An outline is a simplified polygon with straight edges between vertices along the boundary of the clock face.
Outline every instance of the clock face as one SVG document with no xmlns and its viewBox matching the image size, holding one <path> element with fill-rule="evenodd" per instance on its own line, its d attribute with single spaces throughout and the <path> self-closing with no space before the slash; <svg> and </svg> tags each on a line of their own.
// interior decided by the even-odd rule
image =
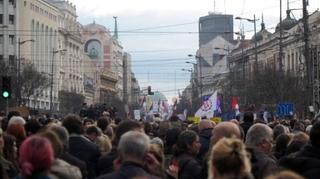
<svg viewBox="0 0 320 179">
<path fill-rule="evenodd" d="M 89 57 L 92 59 L 97 59 L 101 58 L 101 45 L 99 41 L 95 40 L 90 40 L 92 41 L 87 42 L 86 48 L 86 52 L 87 52 Z"/>
</svg>

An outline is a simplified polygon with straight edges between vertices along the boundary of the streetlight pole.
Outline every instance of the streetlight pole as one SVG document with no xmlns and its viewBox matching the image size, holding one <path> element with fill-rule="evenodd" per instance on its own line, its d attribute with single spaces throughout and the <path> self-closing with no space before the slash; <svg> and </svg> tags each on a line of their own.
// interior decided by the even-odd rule
<svg viewBox="0 0 320 179">
<path fill-rule="evenodd" d="M 51 76 L 50 91 L 50 114 L 52 114 L 53 108 L 53 99 L 52 101 L 53 95 L 53 81 L 54 65 L 54 58 L 55 54 L 61 52 L 65 52 L 66 50 L 67 49 L 56 50 L 53 48 L 52 54 L 51 69 Z"/>
<path fill-rule="evenodd" d="M 21 79 L 20 79 L 21 77 L 21 45 L 22 45 L 27 42 L 34 42 L 34 40 L 32 39 L 21 41 L 19 37 L 18 42 L 18 58 L 17 75 L 17 91 L 16 96 L 17 94 L 17 102 L 19 107 L 21 103 L 21 83 L 20 85 Z"/>
<path fill-rule="evenodd" d="M 249 22 L 254 23 L 254 48 L 255 50 L 254 49 L 255 57 L 255 71 L 257 71 L 258 65 L 258 60 L 257 47 L 256 32 L 256 21 L 260 20 L 258 18 L 257 20 L 254 13 L 254 18 L 252 19 L 245 18 L 239 17 L 234 18 L 237 20 L 247 20 Z"/>
</svg>

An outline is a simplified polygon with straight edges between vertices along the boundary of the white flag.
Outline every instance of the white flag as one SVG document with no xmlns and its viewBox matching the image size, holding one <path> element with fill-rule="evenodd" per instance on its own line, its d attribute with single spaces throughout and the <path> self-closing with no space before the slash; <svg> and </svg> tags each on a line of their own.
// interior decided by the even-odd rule
<svg viewBox="0 0 320 179">
<path fill-rule="evenodd" d="M 217 108 L 217 90 L 208 100 L 204 101 L 202 105 L 195 114 L 196 117 L 200 117 L 200 118 L 204 116 L 206 116 L 208 119 L 213 117 L 214 116 L 214 112 Z"/>
</svg>

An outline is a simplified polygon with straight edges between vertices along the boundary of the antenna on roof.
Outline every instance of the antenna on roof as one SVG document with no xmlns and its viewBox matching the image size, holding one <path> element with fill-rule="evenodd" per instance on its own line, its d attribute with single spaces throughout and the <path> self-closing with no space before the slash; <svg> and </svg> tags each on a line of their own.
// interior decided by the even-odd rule
<svg viewBox="0 0 320 179">
<path fill-rule="evenodd" d="M 216 12 L 216 1 L 214 0 L 214 12 Z"/>
</svg>

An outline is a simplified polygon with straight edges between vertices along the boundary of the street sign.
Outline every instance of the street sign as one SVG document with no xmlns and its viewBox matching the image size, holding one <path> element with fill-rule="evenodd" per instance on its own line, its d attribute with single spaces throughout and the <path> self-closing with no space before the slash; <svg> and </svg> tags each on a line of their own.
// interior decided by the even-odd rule
<svg viewBox="0 0 320 179">
<path fill-rule="evenodd" d="M 294 104 L 292 103 L 279 103 L 277 106 L 277 113 L 279 117 L 292 116 L 293 116 L 294 112 Z"/>
</svg>

